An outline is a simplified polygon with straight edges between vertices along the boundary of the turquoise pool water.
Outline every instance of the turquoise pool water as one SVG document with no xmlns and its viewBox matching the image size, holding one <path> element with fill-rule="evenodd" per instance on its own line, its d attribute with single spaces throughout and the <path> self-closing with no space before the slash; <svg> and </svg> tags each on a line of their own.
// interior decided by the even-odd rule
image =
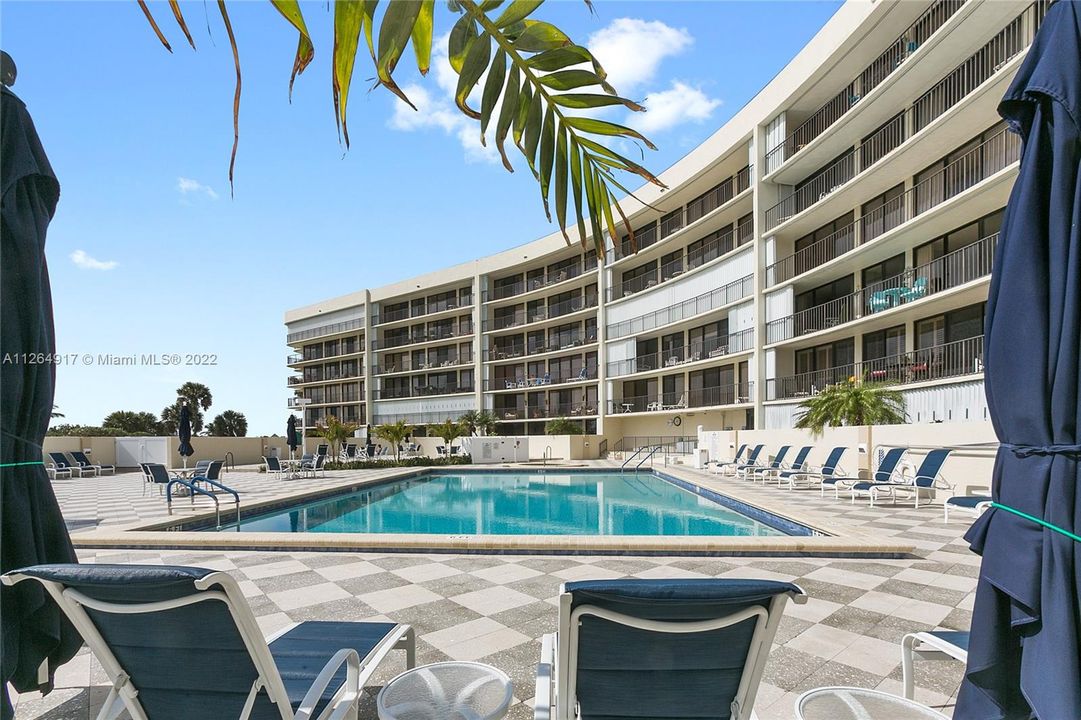
<svg viewBox="0 0 1081 720">
<path fill-rule="evenodd" d="M 651 474 L 573 473 L 457 473 L 422 475 L 242 520 L 240 531 L 311 533 L 412 533 L 455 535 L 772 536 L 786 533 Z M 236 524 L 221 528 L 236 530 Z"/>
</svg>

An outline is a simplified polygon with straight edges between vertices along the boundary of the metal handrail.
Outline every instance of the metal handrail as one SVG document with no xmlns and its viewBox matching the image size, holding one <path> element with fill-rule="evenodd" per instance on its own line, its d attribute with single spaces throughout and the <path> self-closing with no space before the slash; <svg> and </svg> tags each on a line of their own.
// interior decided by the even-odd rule
<svg viewBox="0 0 1081 720">
<path fill-rule="evenodd" d="M 630 458 L 626 459 L 622 464 L 620 468 L 621 473 L 623 473 L 626 466 L 638 456 L 642 451 L 646 449 L 645 447 L 638 447 L 635 451 Z"/>
<path fill-rule="evenodd" d="M 223 462 L 223 470 L 235 470 L 235 457 L 232 451 L 227 451 L 225 458 Z"/>
<path fill-rule="evenodd" d="M 216 494 L 198 487 L 193 482 L 179 478 L 172 478 L 166 486 L 167 512 L 172 515 L 172 486 L 178 484 L 188 488 L 191 494 L 192 505 L 194 506 L 195 493 L 209 497 L 214 501 L 216 517 L 216 529 L 221 529 L 220 512 L 220 504 Z M 233 495 L 237 514 L 237 530 L 240 530 L 240 519 L 239 496 L 237 492 L 212 480 L 202 478 L 199 482 L 206 482 L 219 488 Z"/>
<path fill-rule="evenodd" d="M 645 462 L 650 461 L 655 453 L 662 450 L 664 446 L 662 445 L 657 445 L 650 448 L 648 453 L 635 467 L 636 474 L 638 471 Z M 665 455 L 665 462 L 667 465 L 667 455 Z"/>
</svg>

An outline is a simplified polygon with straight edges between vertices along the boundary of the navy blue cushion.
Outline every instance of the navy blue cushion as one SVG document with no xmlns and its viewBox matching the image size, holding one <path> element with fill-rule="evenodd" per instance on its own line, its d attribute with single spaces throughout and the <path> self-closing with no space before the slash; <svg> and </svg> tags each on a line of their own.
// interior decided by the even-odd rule
<svg viewBox="0 0 1081 720">
<path fill-rule="evenodd" d="M 946 504 L 967 508 L 974 508 L 981 504 L 991 502 L 992 498 L 989 496 L 954 496 L 946 500 Z"/>
<path fill-rule="evenodd" d="M 970 633 L 963 631 L 934 631 L 926 633 L 960 648 L 968 652 Z"/>
</svg>

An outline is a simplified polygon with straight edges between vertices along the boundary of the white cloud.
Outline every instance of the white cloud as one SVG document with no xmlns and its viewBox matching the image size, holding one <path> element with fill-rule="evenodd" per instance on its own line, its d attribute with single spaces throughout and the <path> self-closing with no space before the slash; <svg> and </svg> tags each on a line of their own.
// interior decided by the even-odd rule
<svg viewBox="0 0 1081 720">
<path fill-rule="evenodd" d="M 708 97 L 704 92 L 683 82 L 677 80 L 672 82 L 670 89 L 648 93 L 642 104 L 647 108 L 645 113 L 631 113 L 626 122 L 645 134 L 656 133 L 668 130 L 684 122 L 701 122 L 709 119 L 715 109 L 722 104 L 720 100 Z"/>
<path fill-rule="evenodd" d="M 621 95 L 629 96 L 637 89 L 653 80 L 662 61 L 666 58 L 680 53 L 693 44 L 694 39 L 686 29 L 677 29 L 658 21 L 648 21 L 632 18 L 617 18 L 608 25 L 590 36 L 587 45 L 607 72 L 609 81 Z"/>
<path fill-rule="evenodd" d="M 457 138 L 465 153 L 467 160 L 495 163 L 500 160 L 492 142 L 486 147 L 481 145 L 479 123 L 461 113 L 453 101 L 458 77 L 448 62 L 448 34 L 436 39 L 433 45 L 431 65 L 436 85 L 434 94 L 426 87 L 416 83 L 404 85 L 401 89 L 418 109 L 414 110 L 405 103 L 394 97 L 394 110 L 389 122 L 390 127 L 403 131 L 410 131 L 433 128 L 440 129 L 449 135 Z M 478 97 L 485 80 L 483 76 L 478 83 L 470 102 L 471 107 L 478 108 Z"/>
<path fill-rule="evenodd" d="M 76 250 L 70 254 L 70 258 L 75 265 L 82 269 L 91 270 L 101 270 L 105 271 L 114 269 L 118 265 L 118 261 L 104 261 L 98 260 L 89 255 L 84 250 Z"/>
<path fill-rule="evenodd" d="M 184 177 L 178 177 L 177 182 L 177 189 L 183 197 L 193 193 L 204 194 L 212 200 L 216 200 L 220 197 L 213 188 L 203 184 L 196 180 Z"/>
</svg>

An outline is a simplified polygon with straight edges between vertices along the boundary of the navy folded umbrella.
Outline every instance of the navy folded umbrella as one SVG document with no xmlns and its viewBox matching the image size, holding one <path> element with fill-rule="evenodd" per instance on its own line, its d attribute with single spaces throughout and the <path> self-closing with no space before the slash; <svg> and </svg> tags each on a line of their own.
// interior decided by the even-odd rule
<svg viewBox="0 0 1081 720">
<path fill-rule="evenodd" d="M 4 317 L 0 325 L 0 353 L 52 354 L 56 352 L 49 279 L 45 256 L 46 231 L 59 199 L 59 186 L 24 103 L 5 86 L 0 103 L 0 301 Z M 54 364 L 0 363 L 0 572 L 37 564 L 78 562 L 42 460 L 42 446 L 54 401 Z M 44 591 L 28 582 L 15 587 L 0 586 L 0 717 L 9 718 L 13 713 L 7 697 L 7 681 L 21 692 L 47 687 L 56 668 L 73 657 L 83 641 Z M 9 62 L 4 63 L 6 83 L 15 75 Z M 47 680 L 39 676 L 39 669 L 46 660 Z"/>
<path fill-rule="evenodd" d="M 190 412 L 188 407 L 185 403 L 181 408 L 178 426 L 178 452 L 183 458 L 185 468 L 187 458 L 194 454 L 194 449 L 190 442 L 192 433 L 191 426 Z"/>
<path fill-rule="evenodd" d="M 1052 4 L 1030 51 L 998 110 L 1023 139 L 1020 171 L 1006 210 L 992 278 L 986 322 L 986 394 L 1000 444 L 992 482 L 992 507 L 973 526 L 965 537 L 983 558 L 973 613 L 967 668 L 954 717 L 963 720 L 1027 719 L 1056 720 L 1081 718 L 1081 3 L 1061 0 Z"/>
<path fill-rule="evenodd" d="M 294 415 L 290 414 L 287 421 L 287 425 L 286 440 L 292 454 L 296 449 L 299 443 L 298 441 L 296 427 L 296 419 Z"/>
</svg>

